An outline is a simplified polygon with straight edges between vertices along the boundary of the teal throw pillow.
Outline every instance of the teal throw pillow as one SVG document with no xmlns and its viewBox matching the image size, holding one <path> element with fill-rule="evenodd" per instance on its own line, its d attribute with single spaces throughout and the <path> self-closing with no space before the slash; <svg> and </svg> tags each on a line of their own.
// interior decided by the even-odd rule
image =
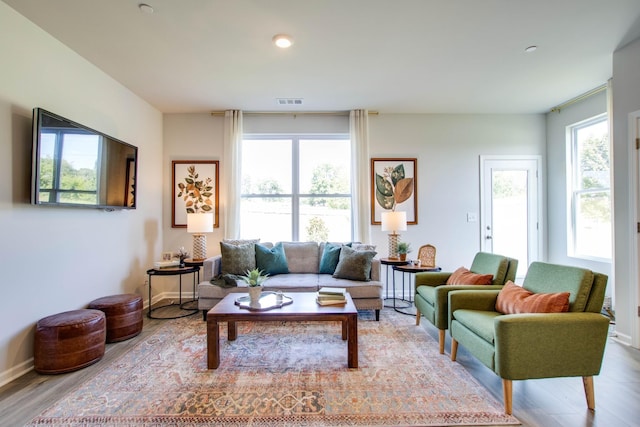
<svg viewBox="0 0 640 427">
<path fill-rule="evenodd" d="M 371 266 L 372 260 L 378 252 L 372 251 L 357 251 L 347 246 L 343 246 L 340 251 L 339 262 L 332 277 L 360 281 L 370 281 Z"/>
<path fill-rule="evenodd" d="M 288 265 L 284 249 L 282 243 L 279 243 L 272 248 L 271 248 L 258 244 L 255 245 L 255 253 L 256 267 L 265 273 L 270 275 L 285 274 L 289 273 Z"/>
<path fill-rule="evenodd" d="M 338 263 L 341 249 L 341 245 L 334 244 L 327 242 L 324 247 L 323 253 L 321 259 L 319 269 L 319 274 L 334 274 L 336 267 Z"/>
<path fill-rule="evenodd" d="M 244 275 L 248 269 L 249 270 L 256 268 L 255 245 L 254 243 L 250 243 L 239 245 L 234 245 L 222 242 L 220 242 L 222 259 L 221 257 L 221 273 L 223 274 Z"/>
</svg>

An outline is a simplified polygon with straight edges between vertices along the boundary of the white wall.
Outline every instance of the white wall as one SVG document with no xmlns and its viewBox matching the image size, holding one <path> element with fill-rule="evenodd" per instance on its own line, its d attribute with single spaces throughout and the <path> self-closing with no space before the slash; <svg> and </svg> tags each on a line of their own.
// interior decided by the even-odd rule
<svg viewBox="0 0 640 427">
<path fill-rule="evenodd" d="M 554 263 L 578 266 L 609 275 L 609 280 L 607 288 L 607 295 L 613 295 L 614 281 L 612 275 L 612 264 L 608 262 L 601 262 L 569 257 L 567 249 L 567 237 L 568 233 L 567 222 L 567 160 L 566 127 L 576 123 L 607 112 L 607 101 L 606 90 L 565 108 L 558 112 L 547 113 L 547 160 L 548 170 L 547 175 L 548 183 L 547 190 L 548 212 L 548 261 Z"/>
<path fill-rule="evenodd" d="M 615 258 L 614 266 L 616 282 L 615 299 L 619 302 L 616 306 L 616 332 L 620 340 L 640 349 L 640 323 L 636 307 L 640 306 L 637 269 L 638 261 L 636 222 L 640 220 L 637 216 L 636 208 L 637 194 L 636 170 L 635 161 L 638 155 L 628 131 L 629 114 L 640 110 L 640 39 L 615 52 L 613 56 L 613 140 L 614 180 Z"/>
<path fill-rule="evenodd" d="M 111 294 L 129 292 L 144 294 L 145 271 L 161 251 L 162 231 L 162 117 L 159 112 L 6 5 L 0 1 L 0 51 L 3 57 L 0 72 L 0 202 L 0 262 L 2 266 L 2 306 L 0 320 L 0 385 L 23 373 L 32 367 L 34 325 L 38 319 L 56 313 L 85 307 L 93 299 Z M 106 213 L 100 210 L 42 207 L 29 204 L 30 177 L 31 117 L 33 107 L 41 107 L 130 143 L 139 147 L 138 206 L 137 210 Z"/>
</svg>

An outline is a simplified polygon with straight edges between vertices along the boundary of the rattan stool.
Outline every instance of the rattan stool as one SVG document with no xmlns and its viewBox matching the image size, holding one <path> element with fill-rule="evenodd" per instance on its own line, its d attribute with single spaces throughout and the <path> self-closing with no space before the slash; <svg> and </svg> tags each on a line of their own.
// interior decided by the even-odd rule
<svg viewBox="0 0 640 427">
<path fill-rule="evenodd" d="M 142 309 L 143 305 L 141 296 L 133 294 L 120 294 L 100 298 L 89 303 L 89 308 L 99 310 L 105 313 L 106 317 L 106 342 L 109 343 L 127 340 L 137 335 L 142 331 L 143 321 Z"/>
<path fill-rule="evenodd" d="M 105 351 L 106 321 L 104 313 L 98 310 L 80 309 L 61 313 L 46 317 L 37 321 L 34 339 L 34 367 L 37 372 L 45 374 L 56 374 L 74 371 L 90 365 L 100 360 L 103 356 Z"/>
</svg>

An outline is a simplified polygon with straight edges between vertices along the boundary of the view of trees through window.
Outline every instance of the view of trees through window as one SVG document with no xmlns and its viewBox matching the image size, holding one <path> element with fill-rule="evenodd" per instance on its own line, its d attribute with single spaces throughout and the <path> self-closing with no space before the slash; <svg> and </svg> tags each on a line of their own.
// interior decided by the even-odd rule
<svg viewBox="0 0 640 427">
<path fill-rule="evenodd" d="M 598 117 L 571 127 L 572 165 L 569 169 L 572 173 L 572 184 L 570 225 L 571 235 L 569 248 L 574 252 L 569 255 L 577 256 L 610 259 L 612 247 L 611 211 L 609 125 L 605 115 Z"/>
<path fill-rule="evenodd" d="M 351 239 L 350 141 L 343 135 L 329 137 L 289 136 L 257 137 L 245 136 L 242 147 L 241 236 L 247 238 L 259 237 L 264 241 L 347 241 Z"/>
<path fill-rule="evenodd" d="M 61 201 L 66 203 L 87 204 L 95 205 L 97 201 L 97 163 L 99 144 L 99 136 L 61 132 L 43 134 L 40 150 L 40 199 L 55 202 Z"/>
</svg>

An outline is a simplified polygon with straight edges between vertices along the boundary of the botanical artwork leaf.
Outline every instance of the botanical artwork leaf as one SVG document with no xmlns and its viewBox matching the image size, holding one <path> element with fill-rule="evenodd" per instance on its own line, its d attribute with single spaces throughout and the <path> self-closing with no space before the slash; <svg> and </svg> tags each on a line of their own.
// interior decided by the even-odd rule
<svg viewBox="0 0 640 427">
<path fill-rule="evenodd" d="M 395 167 L 391 173 L 391 179 L 393 183 L 394 187 L 397 187 L 399 181 L 400 181 L 405 178 L 405 172 L 403 164 L 399 164 L 399 165 Z"/>
<path fill-rule="evenodd" d="M 394 197 L 393 195 L 387 196 L 383 194 L 376 190 L 376 199 L 382 208 L 389 210 L 393 208 L 395 204 Z"/>
<path fill-rule="evenodd" d="M 399 204 L 409 199 L 413 192 L 414 182 L 414 178 L 405 178 L 398 181 L 395 186 L 395 203 Z"/>
<path fill-rule="evenodd" d="M 393 188 L 390 182 L 382 176 L 376 172 L 376 192 L 385 197 L 393 196 Z"/>
</svg>

